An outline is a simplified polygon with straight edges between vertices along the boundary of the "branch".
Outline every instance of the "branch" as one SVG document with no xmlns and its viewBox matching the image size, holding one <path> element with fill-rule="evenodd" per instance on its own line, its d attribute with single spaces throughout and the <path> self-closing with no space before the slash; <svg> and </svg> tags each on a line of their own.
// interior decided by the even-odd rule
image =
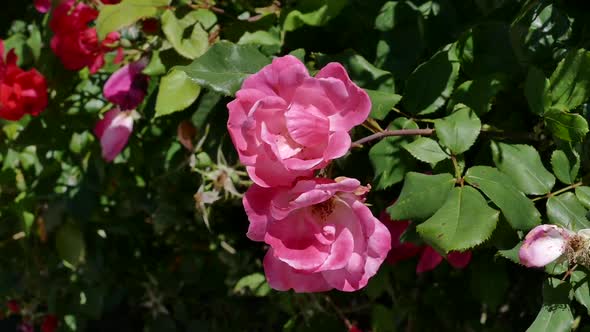
<svg viewBox="0 0 590 332">
<path fill-rule="evenodd" d="M 352 143 L 352 147 L 359 147 L 363 144 L 373 140 L 375 140 L 390 136 L 406 136 L 423 135 L 428 136 L 434 134 L 434 129 L 403 129 L 399 130 L 387 130 L 373 134 L 358 140 Z"/>
</svg>

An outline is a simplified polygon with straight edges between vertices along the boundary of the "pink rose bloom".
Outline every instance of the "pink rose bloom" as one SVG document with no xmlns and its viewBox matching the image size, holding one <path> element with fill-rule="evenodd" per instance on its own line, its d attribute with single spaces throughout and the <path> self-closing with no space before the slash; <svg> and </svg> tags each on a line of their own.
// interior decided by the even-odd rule
<svg viewBox="0 0 590 332">
<path fill-rule="evenodd" d="M 45 13 L 49 11 L 51 7 L 51 0 L 34 0 L 34 5 L 38 12 L 39 11 L 41 13 Z"/>
<path fill-rule="evenodd" d="M 566 250 L 569 238 L 574 234 L 569 231 L 554 225 L 549 225 L 545 224 L 534 227 L 526 236 L 524 242 L 519 251 L 519 258 L 521 263 L 528 267 L 542 267 L 552 262 L 561 256 Z"/>
<path fill-rule="evenodd" d="M 104 85 L 103 92 L 104 95 L 107 100 L 117 105 L 124 110 L 136 109 L 142 102 L 147 92 L 148 82 L 149 76 L 142 74 L 142 70 L 147 66 L 147 59 L 142 59 L 142 60 L 126 65 L 122 67 L 111 75 Z"/>
<path fill-rule="evenodd" d="M 368 207 L 363 204 L 363 196 L 369 189 L 361 186 L 359 180 L 341 177 L 334 180 L 319 178 L 299 180 L 292 188 L 280 187 L 266 188 L 253 184 L 244 196 L 243 203 L 250 222 L 247 235 L 250 239 L 267 243 L 270 247 L 264 259 L 264 268 L 269 285 L 274 289 L 284 291 L 292 288 L 297 292 L 315 292 L 326 291 L 334 288 L 343 291 L 354 291 L 364 287 L 370 278 L 375 274 L 387 255 L 391 245 L 390 234 L 386 227 L 372 215 Z"/>
<path fill-rule="evenodd" d="M 121 152 L 126 145 L 129 137 L 133 129 L 133 119 L 130 111 L 125 112 L 118 109 L 114 109 L 107 112 L 104 116 L 104 118 L 97 123 L 94 129 L 95 135 L 99 138 L 101 145 L 103 158 L 107 161 L 110 162 Z"/>
<path fill-rule="evenodd" d="M 313 171 L 325 167 L 330 160 L 338 158 L 347 153 L 352 142 L 348 132 L 355 126 L 363 123 L 370 113 L 371 103 L 368 95 L 350 80 L 344 67 L 337 63 L 329 63 L 314 77 L 309 76 L 307 69 L 297 58 L 289 55 L 276 59 L 257 73 L 247 78 L 236 95 L 236 99 L 228 104 L 229 114 L 228 129 L 241 161 L 246 166 L 248 173 L 254 182 L 263 187 L 290 186 L 296 178 L 313 176 Z"/>
<path fill-rule="evenodd" d="M 416 273 L 419 274 L 433 270 L 443 261 L 443 256 L 431 247 L 426 245 L 419 246 L 410 242 L 401 242 L 400 238 L 411 222 L 406 220 L 402 221 L 392 221 L 385 210 L 380 216 L 380 220 L 384 223 L 391 233 L 391 244 L 392 248 L 385 260 L 392 265 L 404 260 L 420 255 L 420 258 L 416 267 Z M 461 269 L 467 266 L 471 259 L 471 251 L 459 252 L 454 251 L 448 253 L 446 259 L 449 264 L 455 268 Z"/>
</svg>

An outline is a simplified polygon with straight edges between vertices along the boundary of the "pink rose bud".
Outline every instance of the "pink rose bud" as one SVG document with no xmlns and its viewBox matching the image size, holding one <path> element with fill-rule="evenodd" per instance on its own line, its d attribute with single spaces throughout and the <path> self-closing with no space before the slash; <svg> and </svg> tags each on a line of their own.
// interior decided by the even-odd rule
<svg viewBox="0 0 590 332">
<path fill-rule="evenodd" d="M 236 94 L 236 99 L 228 104 L 229 113 L 228 128 L 233 143 L 238 152 L 240 160 L 246 167 L 249 175 L 256 184 L 263 187 L 289 186 L 299 177 L 308 177 L 313 175 L 313 171 L 325 167 L 329 161 L 343 156 L 350 149 L 351 139 L 348 132 L 355 126 L 364 122 L 370 113 L 371 102 L 367 94 L 350 80 L 344 67 L 337 63 L 331 63 L 322 68 L 314 78 L 310 76 L 304 64 L 295 57 L 288 55 L 273 60 L 271 64 L 246 79 L 241 88 Z"/>
<path fill-rule="evenodd" d="M 124 112 L 118 109 L 114 109 L 107 112 L 102 120 L 97 123 L 94 129 L 95 134 L 100 140 L 102 151 L 102 156 L 106 161 L 111 162 L 123 149 L 126 145 L 129 137 L 133 129 L 133 119 L 130 111 Z"/>
<path fill-rule="evenodd" d="M 527 234 L 523 243 L 519 251 L 519 258 L 521 263 L 528 267 L 541 267 L 546 265 L 557 259 L 566 251 L 568 239 L 571 235 L 569 231 L 554 225 L 540 225 L 534 228 Z"/>
<path fill-rule="evenodd" d="M 142 74 L 142 70 L 147 66 L 147 60 L 144 59 L 124 66 L 112 74 L 105 84 L 103 90 L 103 94 L 107 100 L 117 105 L 123 110 L 128 110 L 137 108 L 142 102 L 147 92 L 148 82 L 149 76 Z"/>
<path fill-rule="evenodd" d="M 274 289 L 284 291 L 293 289 L 297 292 L 318 292 L 333 289 L 344 291 L 355 291 L 364 287 L 384 261 L 391 246 L 390 234 L 386 226 L 376 219 L 360 197 L 355 194 L 360 186 L 359 180 L 348 178 L 340 178 L 333 180 L 321 178 L 299 180 L 292 188 L 282 187 L 265 188 L 255 184 L 250 187 L 242 200 L 250 222 L 247 235 L 250 239 L 267 243 L 270 247 L 264 259 L 264 269 L 269 285 Z"/>
</svg>

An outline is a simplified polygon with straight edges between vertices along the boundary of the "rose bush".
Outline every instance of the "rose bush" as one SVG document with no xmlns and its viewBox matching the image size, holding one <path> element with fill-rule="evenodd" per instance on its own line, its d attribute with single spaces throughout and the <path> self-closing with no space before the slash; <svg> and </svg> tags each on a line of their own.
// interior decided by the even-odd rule
<svg viewBox="0 0 590 332">
<path fill-rule="evenodd" d="M 286 331 L 586 331 L 589 325 L 590 290 L 590 159 L 589 146 L 590 55 L 587 29 L 588 5 L 581 1 L 339 0 L 289 1 L 130 0 L 35 0 L 9 3 L 0 22 L 0 137 L 0 295 L 7 305 L 0 312 L 0 331 Z"/>
</svg>

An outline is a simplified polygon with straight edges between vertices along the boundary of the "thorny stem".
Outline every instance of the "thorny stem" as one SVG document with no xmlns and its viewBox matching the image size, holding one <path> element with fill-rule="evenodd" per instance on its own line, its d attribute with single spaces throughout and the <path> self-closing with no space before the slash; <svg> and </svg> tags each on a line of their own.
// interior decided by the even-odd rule
<svg viewBox="0 0 590 332">
<path fill-rule="evenodd" d="M 365 143 L 375 140 L 390 136 L 408 136 L 421 135 L 428 136 L 434 134 L 434 129 L 403 129 L 399 130 L 385 130 L 381 132 L 376 133 L 360 139 L 352 143 L 352 147 L 358 147 Z"/>
<path fill-rule="evenodd" d="M 326 302 L 333 308 L 336 313 L 343 321 L 347 329 L 351 329 L 353 325 L 352 324 L 344 314 L 340 308 L 335 304 L 333 302 L 330 297 L 326 295 L 325 298 Z"/>
<path fill-rule="evenodd" d="M 545 195 L 532 199 L 532 201 L 535 201 L 551 197 L 570 190 L 582 185 L 583 183 L 583 181 L 581 181 L 568 186 L 554 192 L 551 192 Z"/>
</svg>

